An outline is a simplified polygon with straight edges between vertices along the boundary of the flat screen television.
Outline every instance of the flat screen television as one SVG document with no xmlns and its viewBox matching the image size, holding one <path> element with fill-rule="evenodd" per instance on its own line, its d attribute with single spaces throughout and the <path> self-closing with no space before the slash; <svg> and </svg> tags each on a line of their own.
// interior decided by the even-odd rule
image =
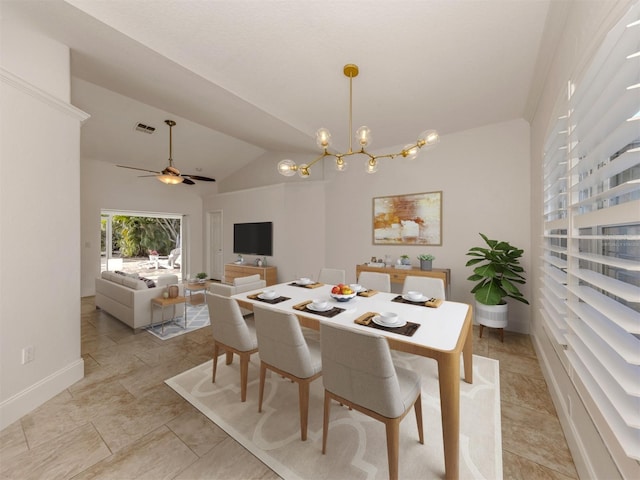
<svg viewBox="0 0 640 480">
<path fill-rule="evenodd" d="M 273 231 L 272 222 L 253 222 L 251 223 L 238 223 L 234 224 L 234 230 L 233 253 L 238 254 L 258 255 L 269 256 L 273 256 Z"/>
</svg>

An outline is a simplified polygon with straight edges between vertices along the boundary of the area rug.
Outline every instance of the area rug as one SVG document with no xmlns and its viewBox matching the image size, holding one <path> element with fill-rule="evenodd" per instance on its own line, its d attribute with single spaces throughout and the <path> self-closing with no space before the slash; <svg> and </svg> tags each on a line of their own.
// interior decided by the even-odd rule
<svg viewBox="0 0 640 480">
<path fill-rule="evenodd" d="M 165 382 L 281 477 L 287 480 L 304 479 L 388 479 L 385 430 L 382 423 L 333 402 L 326 455 L 322 454 L 323 387 L 321 378 L 311 383 L 308 438 L 305 442 L 300 441 L 297 385 L 268 371 L 263 412 L 257 413 L 259 377 L 259 357 L 251 355 L 247 401 L 240 403 L 239 378 L 239 364 L 237 357 L 229 367 L 220 360 L 215 384 L 211 383 L 212 360 L 170 379 Z M 483 357 L 473 356 L 473 384 L 461 383 L 460 426 L 460 479 L 502 480 L 502 454 L 499 374 L 497 361 Z M 393 352 L 395 363 L 422 373 L 422 398 L 425 438 L 425 445 L 419 444 L 415 416 L 412 412 L 401 422 L 399 476 L 403 479 L 434 479 L 445 478 L 437 367 L 435 361 L 403 353 Z"/>
<path fill-rule="evenodd" d="M 210 325 L 210 321 L 206 302 L 194 305 L 187 304 L 187 326 L 185 330 L 184 325 L 184 320 L 183 316 L 178 316 L 173 321 L 164 323 L 164 333 L 162 333 L 162 326 L 159 324 L 146 328 L 150 333 L 163 340 L 169 339 Z"/>
</svg>

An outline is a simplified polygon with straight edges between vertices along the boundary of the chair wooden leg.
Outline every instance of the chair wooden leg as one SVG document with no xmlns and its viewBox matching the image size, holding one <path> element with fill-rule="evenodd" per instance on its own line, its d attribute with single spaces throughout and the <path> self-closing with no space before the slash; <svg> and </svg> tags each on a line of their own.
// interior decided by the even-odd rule
<svg viewBox="0 0 640 480">
<path fill-rule="evenodd" d="M 420 444 L 424 444 L 423 418 L 422 413 L 421 395 L 419 395 L 414 404 L 414 407 L 417 424 L 419 436 L 419 440 Z"/>
<path fill-rule="evenodd" d="M 243 353 L 239 355 L 240 357 L 240 362 L 241 384 L 241 402 L 245 402 L 247 393 L 248 373 L 248 369 L 250 354 Z"/>
<path fill-rule="evenodd" d="M 226 365 L 230 365 L 232 363 L 233 359 L 233 352 L 231 351 L 227 351 L 226 354 Z"/>
<path fill-rule="evenodd" d="M 259 397 L 259 403 L 258 412 L 261 412 L 262 410 L 263 397 L 265 380 L 266 378 L 266 370 L 267 370 L 265 362 L 261 362 L 260 371 Z"/>
<path fill-rule="evenodd" d="M 304 381 L 299 383 L 299 402 L 301 437 L 301 441 L 306 441 L 307 437 L 308 416 L 309 398 L 309 382 Z"/>
<path fill-rule="evenodd" d="M 214 343 L 213 364 L 212 379 L 212 383 L 215 383 L 216 374 L 217 368 L 217 364 L 219 352 L 219 345 L 216 343 Z"/>
<path fill-rule="evenodd" d="M 389 480 L 398 480 L 399 447 L 399 430 L 400 418 L 385 420 L 388 456 Z"/>
<path fill-rule="evenodd" d="M 331 401 L 325 389 L 324 402 L 323 430 L 322 453 L 325 454 L 326 452 L 326 448 L 328 433 L 328 426 L 329 422 L 330 410 L 331 405 L 330 404 Z"/>
</svg>

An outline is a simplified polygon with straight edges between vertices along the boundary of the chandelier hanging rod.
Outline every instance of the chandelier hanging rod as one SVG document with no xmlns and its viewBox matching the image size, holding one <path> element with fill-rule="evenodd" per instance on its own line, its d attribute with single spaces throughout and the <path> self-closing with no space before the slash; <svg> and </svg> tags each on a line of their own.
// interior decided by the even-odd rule
<svg viewBox="0 0 640 480">
<path fill-rule="evenodd" d="M 349 150 L 345 153 L 335 153 L 329 152 L 331 133 L 325 128 L 320 128 L 316 133 L 316 144 L 323 149 L 323 153 L 308 164 L 297 165 L 290 159 L 281 160 L 278 164 L 278 172 L 285 176 L 292 176 L 297 171 L 300 176 L 305 178 L 310 176 L 309 169 L 315 164 L 326 157 L 333 157 L 337 160 L 335 168 L 339 171 L 344 171 L 347 167 L 347 163 L 344 158 L 354 155 L 364 155 L 368 157 L 366 168 L 367 173 L 375 173 L 377 169 L 377 160 L 385 158 L 393 159 L 399 156 L 415 160 L 421 148 L 433 146 L 439 142 L 438 133 L 434 130 L 428 130 L 421 133 L 415 143 L 406 145 L 400 152 L 381 155 L 373 155 L 364 148 L 371 144 L 371 136 L 370 129 L 365 126 L 360 127 L 355 134 L 360 146 L 360 150 L 353 151 L 352 136 L 352 118 L 353 78 L 357 76 L 359 72 L 358 66 L 354 64 L 346 64 L 343 69 L 344 75 L 349 78 L 349 119 L 348 124 Z"/>
</svg>

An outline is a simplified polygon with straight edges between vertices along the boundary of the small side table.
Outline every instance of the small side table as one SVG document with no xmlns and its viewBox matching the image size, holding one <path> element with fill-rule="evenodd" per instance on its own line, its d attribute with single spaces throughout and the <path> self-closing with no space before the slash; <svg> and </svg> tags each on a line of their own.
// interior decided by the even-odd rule
<svg viewBox="0 0 640 480">
<path fill-rule="evenodd" d="M 176 306 L 177 305 L 183 302 L 184 306 L 184 329 L 188 328 L 187 327 L 187 305 L 185 296 L 179 296 L 172 298 L 167 298 L 159 297 L 151 299 L 151 313 L 150 326 L 154 325 L 153 324 L 153 315 L 154 307 L 160 307 L 161 311 L 161 335 L 165 334 L 164 333 L 164 308 L 169 306 L 173 306 L 173 315 L 171 321 L 175 320 Z"/>
<path fill-rule="evenodd" d="M 206 292 L 211 282 L 207 280 L 208 281 L 202 282 L 189 282 L 184 286 L 185 292 L 188 292 L 189 296 L 189 304 L 193 305 L 192 299 L 192 295 L 194 291 L 199 292 Z M 205 299 L 206 301 L 206 296 Z"/>
</svg>

